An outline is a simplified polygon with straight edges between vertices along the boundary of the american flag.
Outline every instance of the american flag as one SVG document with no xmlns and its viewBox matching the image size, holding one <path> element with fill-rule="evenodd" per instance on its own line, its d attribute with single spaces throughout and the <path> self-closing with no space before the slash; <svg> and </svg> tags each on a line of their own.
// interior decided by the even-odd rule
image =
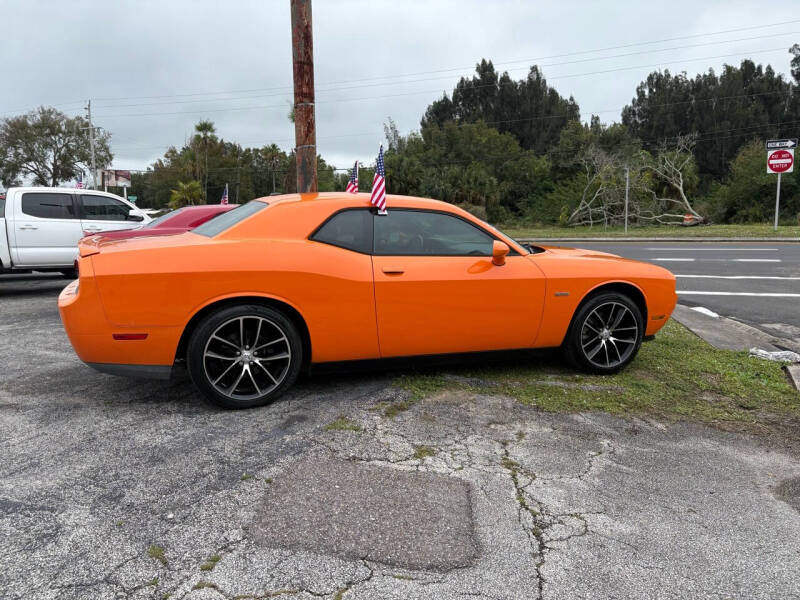
<svg viewBox="0 0 800 600">
<path fill-rule="evenodd" d="M 372 205 L 378 207 L 380 213 L 386 213 L 386 192 L 385 171 L 383 155 L 383 149 L 381 144 L 379 151 L 372 187 L 370 202 Z"/>
<path fill-rule="evenodd" d="M 221 205 L 227 205 L 228 203 L 228 185 L 227 182 L 220 202 Z"/>
<path fill-rule="evenodd" d="M 346 186 L 346 192 L 351 193 L 358 193 L 359 189 L 358 178 L 358 161 L 356 161 L 352 170 L 350 176 L 349 180 Z"/>
<path fill-rule="evenodd" d="M 82 175 L 78 173 L 77 177 L 76 189 L 83 189 Z"/>
</svg>

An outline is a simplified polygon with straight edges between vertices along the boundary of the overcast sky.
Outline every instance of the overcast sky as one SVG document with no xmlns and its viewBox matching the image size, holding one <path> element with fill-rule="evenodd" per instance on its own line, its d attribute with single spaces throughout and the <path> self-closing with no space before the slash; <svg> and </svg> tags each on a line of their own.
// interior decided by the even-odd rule
<svg viewBox="0 0 800 600">
<path fill-rule="evenodd" d="M 427 104 L 452 88 L 460 76 L 470 74 L 483 56 L 519 80 L 533 63 L 540 64 L 547 80 L 565 97 L 574 96 L 586 121 L 593 112 L 607 122 L 619 120 L 621 108 L 632 99 L 636 85 L 651 71 L 662 67 L 694 74 L 748 57 L 788 74 L 790 45 L 800 41 L 800 4 L 797 0 L 705 1 L 530 2 L 417 0 L 315 0 L 313 5 L 318 151 L 328 162 L 342 168 L 357 159 L 373 163 L 387 117 L 393 118 L 402 133 L 416 129 Z M 253 147 L 275 142 L 287 151 L 293 147 L 294 129 L 287 117 L 293 99 L 289 0 L 172 0 L 125 2 L 0 0 L 0 117 L 48 104 L 71 114 L 82 114 L 87 99 L 91 98 L 95 123 L 111 133 L 115 169 L 143 169 L 172 145 L 181 145 L 200 118 L 213 119 L 220 137 Z"/>
</svg>

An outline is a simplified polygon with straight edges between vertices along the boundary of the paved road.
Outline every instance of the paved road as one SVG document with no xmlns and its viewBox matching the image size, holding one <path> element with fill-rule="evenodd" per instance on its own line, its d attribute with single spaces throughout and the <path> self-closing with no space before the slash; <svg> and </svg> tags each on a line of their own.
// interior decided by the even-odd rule
<svg viewBox="0 0 800 600">
<path fill-rule="evenodd" d="M 133 599 L 210 600 L 283 597 L 300 600 L 481 599 L 800 598 L 800 521 L 795 491 L 800 484 L 800 462 L 749 437 L 683 424 L 661 424 L 594 414 L 547 414 L 496 393 L 488 381 L 480 383 L 481 393 L 446 391 L 423 400 L 391 419 L 380 408 L 408 397 L 386 374 L 320 376 L 304 380 L 274 405 L 246 411 L 220 411 L 205 405 L 187 381 L 135 381 L 99 374 L 80 364 L 60 327 L 55 300 L 65 281 L 55 276 L 0 277 L 0 599 L 101 600 Z M 342 416 L 358 427 L 343 431 L 329 426 Z"/>
<path fill-rule="evenodd" d="M 779 336 L 800 340 L 800 243 L 781 243 L 659 242 L 595 242 L 560 244 L 594 249 L 660 265 L 672 271 L 676 276 L 679 301 L 690 306 L 704 306 L 719 314 L 750 323 Z"/>
</svg>

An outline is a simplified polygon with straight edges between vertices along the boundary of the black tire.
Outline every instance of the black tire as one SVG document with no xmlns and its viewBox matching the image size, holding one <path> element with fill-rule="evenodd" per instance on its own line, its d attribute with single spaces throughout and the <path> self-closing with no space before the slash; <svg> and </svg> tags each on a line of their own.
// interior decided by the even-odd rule
<svg viewBox="0 0 800 600">
<path fill-rule="evenodd" d="M 244 409 L 268 404 L 284 393 L 296 380 L 303 361 L 302 341 L 296 327 L 288 317 L 278 310 L 258 304 L 242 304 L 220 309 L 203 318 L 191 335 L 187 349 L 187 365 L 190 376 L 198 390 L 213 404 L 227 409 Z"/>
<path fill-rule="evenodd" d="M 574 316 L 564 343 L 564 353 L 569 362 L 583 371 L 598 374 L 610 374 L 618 372 L 633 360 L 638 352 L 644 336 L 644 322 L 640 309 L 628 296 L 617 292 L 604 292 L 591 297 L 581 305 Z"/>
</svg>

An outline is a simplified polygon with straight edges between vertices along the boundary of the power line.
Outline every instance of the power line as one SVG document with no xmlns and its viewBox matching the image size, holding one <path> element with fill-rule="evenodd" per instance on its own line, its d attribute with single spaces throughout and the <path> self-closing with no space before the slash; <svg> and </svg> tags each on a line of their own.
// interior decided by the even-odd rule
<svg viewBox="0 0 800 600">
<path fill-rule="evenodd" d="M 523 63 L 535 63 L 539 61 L 650 45 L 661 43 L 699 38 L 799 23 L 800 19 L 780 22 L 669 38 L 624 44 L 615 46 L 522 59 L 494 62 L 495 65 Z M 198 92 L 162 95 L 94 98 L 95 101 L 110 101 L 152 99 L 249 93 L 265 91 L 292 90 L 290 85 L 283 86 L 212 92 Z M 319 89 L 329 86 L 375 81 L 466 70 L 474 68 L 474 65 L 467 67 L 455 67 L 411 73 L 330 82 L 318 85 L 318 91 L 338 91 L 343 88 L 325 90 Z M 542 66 L 555 66 L 595 60 L 603 60 L 653 52 L 657 52 L 719 44 L 786 35 L 793 35 L 797 32 L 782 32 L 771 35 L 724 40 L 664 49 L 658 49 L 612 56 L 578 60 Z M 56 104 L 51 106 L 63 106 L 80 104 L 84 101 L 75 101 Z M 0 114 L 21 112 L 27 109 L 19 109 L 12 111 L 5 111 Z M 232 98 L 221 98 L 221 102 Z M 168 102 L 168 104 L 179 102 Z M 149 103 L 154 105 L 159 103 Z"/>
<path fill-rule="evenodd" d="M 652 50 L 633 52 L 602 57 L 596 57 L 577 60 L 537 65 L 541 69 L 557 66 L 622 58 L 637 55 L 663 52 L 745 41 L 767 38 L 773 38 L 777 35 L 796 35 L 800 33 L 795 31 L 768 35 L 719 41 Z M 158 102 L 100 105 L 96 108 L 117 108 L 147 106 L 156 106 L 178 104 L 187 104 L 207 102 L 223 102 L 281 96 L 292 89 L 288 88 L 272 88 L 287 90 L 277 93 L 240 96 L 212 99 L 173 100 L 162 102 Z M 396 85 L 401 85 L 445 79 L 451 76 L 411 80 L 393 81 L 383 83 L 359 85 L 351 85 L 326 89 L 322 86 L 317 86 L 317 92 L 347 91 L 357 88 Z M 526 70 L 530 67 L 522 67 L 511 71 Z M 364 80 L 350 80 L 349 85 Z M 221 94 L 228 92 L 220 92 L 212 95 Z"/>
<path fill-rule="evenodd" d="M 738 28 L 726 30 L 634 43 L 595 49 L 522 59 L 518 59 L 492 63 L 498 65 L 521 63 L 519 62 L 533 63 L 538 61 L 620 49 L 688 39 L 692 39 L 715 35 L 719 35 L 757 29 L 761 29 L 791 24 L 800 23 L 800 18 L 776 23 Z M 179 94 L 151 96 L 105 98 L 95 98 L 100 101 L 115 100 L 150 99 L 204 95 L 213 95 L 277 90 L 282 89 L 291 89 L 292 86 L 280 86 L 268 88 L 258 88 L 246 90 L 211 92 L 198 92 Z M 318 86 L 336 85 L 380 80 L 385 79 L 407 77 L 473 69 L 474 65 L 466 67 L 454 67 L 442 69 L 359 79 L 324 83 Z"/>
<path fill-rule="evenodd" d="M 694 104 L 712 103 L 727 100 L 738 100 L 764 96 L 777 95 L 790 97 L 791 93 L 774 91 L 749 94 L 742 94 L 726 96 L 721 96 L 704 99 L 691 99 L 691 100 L 649 104 L 647 108 L 656 108 Z M 539 115 L 531 117 L 490 121 L 481 121 L 486 125 L 492 126 L 497 125 L 555 119 L 569 119 L 565 114 L 555 114 L 553 115 Z M 115 148 L 166 149 L 177 146 L 174 144 L 164 144 L 148 146 L 137 144 L 127 144 L 115 145 Z M 363 132 L 324 136 L 319 136 L 318 139 L 336 139 L 350 137 L 359 137 L 374 136 L 376 132 Z M 618 108 L 587 111 L 591 115 L 613 112 L 619 112 Z M 478 125 L 474 122 L 463 122 L 455 124 L 458 128 Z M 291 142 L 294 138 L 282 138 L 280 139 L 272 139 L 270 143 Z M 247 142 L 233 142 L 240 145 L 247 144 Z"/>
<path fill-rule="evenodd" d="M 279 108 L 286 109 L 286 104 L 278 105 L 258 105 L 187 111 L 166 111 L 139 113 L 109 113 L 95 116 L 99 118 L 115 118 L 202 114 L 221 112 L 230 112 L 248 110 L 260 110 L 272 108 Z M 677 63 L 690 63 L 742 55 L 743 53 L 738 52 L 730 54 L 702 57 L 693 59 L 672 61 L 665 63 L 657 63 L 609 69 L 551 77 L 545 79 L 549 81 L 625 71 L 648 68 L 656 68 Z M 439 92 L 439 88 L 416 91 L 373 96 L 350 98 L 341 98 L 329 100 L 317 100 L 316 105 L 332 104 L 357 101 L 395 98 Z M 786 51 L 784 47 L 767 49 L 744 52 L 749 56 L 780 51 Z M 496 84 L 476 85 L 469 89 L 477 89 L 487 87 L 492 87 Z"/>
</svg>

